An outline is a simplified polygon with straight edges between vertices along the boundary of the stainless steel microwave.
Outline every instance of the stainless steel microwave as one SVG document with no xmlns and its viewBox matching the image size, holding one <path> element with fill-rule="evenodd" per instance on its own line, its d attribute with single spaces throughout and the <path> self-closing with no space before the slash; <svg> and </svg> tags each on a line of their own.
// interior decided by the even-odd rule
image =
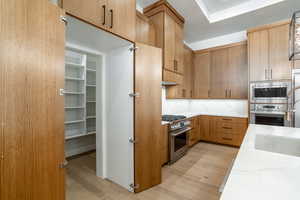
<svg viewBox="0 0 300 200">
<path fill-rule="evenodd" d="M 291 81 L 270 81 L 266 82 L 254 82 L 250 83 L 250 103 L 289 103 L 290 97 L 291 85 Z"/>
</svg>

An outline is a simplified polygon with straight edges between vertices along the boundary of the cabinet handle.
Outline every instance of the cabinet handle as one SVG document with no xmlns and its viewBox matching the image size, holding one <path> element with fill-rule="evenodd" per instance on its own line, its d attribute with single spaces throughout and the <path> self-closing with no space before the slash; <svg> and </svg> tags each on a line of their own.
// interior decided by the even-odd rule
<svg viewBox="0 0 300 200">
<path fill-rule="evenodd" d="M 182 96 L 185 97 L 185 89 L 182 89 Z"/>
<path fill-rule="evenodd" d="M 225 91 L 225 96 L 227 99 L 228 94 L 227 96 L 227 88 Z"/>
<path fill-rule="evenodd" d="M 190 92 L 190 97 L 192 97 L 193 96 L 192 89 Z"/>
<path fill-rule="evenodd" d="M 271 81 L 272 79 L 272 69 L 270 70 L 271 72 L 270 77 L 271 75 Z"/>
<path fill-rule="evenodd" d="M 102 6 L 104 15 L 103 20 L 102 26 L 103 25 L 107 24 L 106 23 L 106 6 L 104 5 Z"/>
<path fill-rule="evenodd" d="M 177 62 L 178 61 L 174 60 L 174 70 L 177 71 Z"/>
<path fill-rule="evenodd" d="M 233 141 L 232 140 L 231 138 L 222 137 L 223 140 Z"/>
<path fill-rule="evenodd" d="M 221 127 L 224 129 L 231 129 L 233 128 L 227 127 Z"/>
<path fill-rule="evenodd" d="M 232 121 L 232 119 L 221 118 L 223 119 L 221 120 L 228 121 Z"/>
<path fill-rule="evenodd" d="M 229 91 L 229 96 L 231 99 L 231 88 Z"/>
<path fill-rule="evenodd" d="M 112 9 L 110 10 L 111 16 L 111 25 L 110 27 L 112 30 L 113 26 L 113 10 Z"/>
<path fill-rule="evenodd" d="M 265 69 L 265 80 L 269 79 L 267 77 L 267 69 Z"/>
</svg>

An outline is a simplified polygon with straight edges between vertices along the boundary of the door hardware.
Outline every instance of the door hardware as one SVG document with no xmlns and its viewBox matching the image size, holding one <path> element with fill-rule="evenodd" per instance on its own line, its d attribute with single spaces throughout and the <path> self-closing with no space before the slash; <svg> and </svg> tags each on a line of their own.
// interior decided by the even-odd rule
<svg viewBox="0 0 300 200">
<path fill-rule="evenodd" d="M 111 16 L 111 25 L 110 27 L 112 30 L 113 26 L 113 10 L 112 9 L 110 10 Z"/>
<path fill-rule="evenodd" d="M 61 88 L 60 90 L 59 88 L 59 94 L 60 96 L 64 96 L 65 90 Z"/>
<path fill-rule="evenodd" d="M 140 94 L 138 93 L 130 93 L 129 96 L 132 97 L 140 97 Z"/>
<path fill-rule="evenodd" d="M 130 184 L 130 187 L 133 189 L 137 189 L 141 186 L 138 184 L 132 184 L 134 183 Z"/>
<path fill-rule="evenodd" d="M 64 169 L 67 167 L 68 163 L 67 159 L 66 161 L 65 159 L 64 162 L 60 164 L 59 163 L 59 168 Z"/>
<path fill-rule="evenodd" d="M 129 49 L 132 53 L 132 51 L 136 51 L 138 48 L 136 45 L 135 47 L 130 47 Z"/>
<path fill-rule="evenodd" d="M 68 25 L 68 22 L 66 16 L 61 15 L 60 17 L 61 21 L 65 23 L 65 25 Z"/>
<path fill-rule="evenodd" d="M 135 138 L 130 137 L 129 140 L 129 142 L 133 144 L 137 143 L 137 140 L 133 139 Z"/>
</svg>

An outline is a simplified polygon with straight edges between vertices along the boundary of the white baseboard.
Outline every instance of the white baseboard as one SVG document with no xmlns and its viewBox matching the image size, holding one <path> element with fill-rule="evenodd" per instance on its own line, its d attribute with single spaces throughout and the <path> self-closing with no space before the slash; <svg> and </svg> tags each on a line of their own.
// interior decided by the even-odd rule
<svg viewBox="0 0 300 200">
<path fill-rule="evenodd" d="M 66 157 L 68 157 L 76 155 L 87 152 L 92 150 L 96 150 L 96 145 L 94 144 L 90 145 L 88 145 L 74 149 L 70 150 L 67 150 L 65 153 Z"/>
</svg>

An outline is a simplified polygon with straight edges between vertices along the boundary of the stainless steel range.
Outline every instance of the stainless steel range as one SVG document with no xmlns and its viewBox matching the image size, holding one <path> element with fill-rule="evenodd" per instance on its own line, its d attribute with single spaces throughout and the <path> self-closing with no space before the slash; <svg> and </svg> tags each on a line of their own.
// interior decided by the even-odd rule
<svg viewBox="0 0 300 200">
<path fill-rule="evenodd" d="M 169 152 L 170 160 L 169 164 L 172 164 L 185 155 L 188 150 L 189 131 L 191 130 L 191 121 L 186 118 L 185 116 L 171 115 L 164 115 L 163 117 L 163 121 L 167 121 L 170 122 L 169 129 Z"/>
</svg>

